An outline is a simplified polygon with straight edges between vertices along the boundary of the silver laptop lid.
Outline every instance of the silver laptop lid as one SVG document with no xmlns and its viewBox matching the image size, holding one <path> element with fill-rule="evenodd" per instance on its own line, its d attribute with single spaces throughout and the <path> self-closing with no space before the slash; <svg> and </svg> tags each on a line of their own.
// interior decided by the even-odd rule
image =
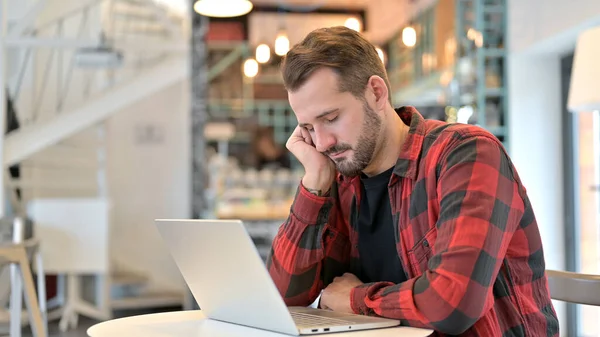
<svg viewBox="0 0 600 337">
<path fill-rule="evenodd" d="M 198 304 L 208 318 L 294 335 L 299 335 L 298 330 L 252 241 L 245 229 L 242 222 L 238 220 L 180 220 L 156 219 L 156 225 L 164 241 Z"/>
</svg>

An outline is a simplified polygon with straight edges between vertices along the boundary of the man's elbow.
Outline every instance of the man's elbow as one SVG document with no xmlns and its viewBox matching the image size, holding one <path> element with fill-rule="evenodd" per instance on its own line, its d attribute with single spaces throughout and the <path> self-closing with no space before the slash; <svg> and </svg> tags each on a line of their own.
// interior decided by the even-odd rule
<svg viewBox="0 0 600 337">
<path fill-rule="evenodd" d="M 455 309 L 449 316 L 442 320 L 437 322 L 432 323 L 433 328 L 438 332 L 449 335 L 461 335 L 470 328 L 477 322 L 478 318 L 473 318 L 467 316 L 459 310 Z"/>
</svg>

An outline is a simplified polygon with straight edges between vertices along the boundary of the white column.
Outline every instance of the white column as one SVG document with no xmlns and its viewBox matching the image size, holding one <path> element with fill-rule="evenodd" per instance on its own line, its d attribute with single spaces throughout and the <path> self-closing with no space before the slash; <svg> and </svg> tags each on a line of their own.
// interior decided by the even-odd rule
<svg viewBox="0 0 600 337">
<path fill-rule="evenodd" d="M 6 110 L 7 101 L 6 92 L 6 64 L 7 50 L 5 46 L 5 41 L 7 30 L 7 21 L 8 17 L 7 12 L 7 1 L 0 1 L 0 78 L 1 87 L 0 90 L 0 131 L 2 136 L 0 138 L 0 162 L 3 163 L 5 130 Z M 0 217 L 5 217 L 5 176 L 4 172 L 8 169 L 2 164 L 2 174 L 0 174 Z"/>
<path fill-rule="evenodd" d="M 563 175 L 561 116 L 560 57 L 553 55 L 531 55 L 520 53 L 509 56 L 509 108 L 511 151 L 511 156 L 526 189 L 535 213 L 541 235 L 547 269 L 565 270 L 564 224 Z M 561 326 L 566 326 L 566 303 L 554 301 Z"/>
</svg>

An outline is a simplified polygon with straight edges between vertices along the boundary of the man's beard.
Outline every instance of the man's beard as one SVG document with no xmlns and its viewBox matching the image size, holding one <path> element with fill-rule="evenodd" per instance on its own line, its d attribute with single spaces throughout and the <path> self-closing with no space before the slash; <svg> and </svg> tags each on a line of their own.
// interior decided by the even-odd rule
<svg viewBox="0 0 600 337">
<path fill-rule="evenodd" d="M 354 150 L 352 159 L 345 157 L 333 159 L 337 169 L 343 176 L 352 177 L 359 175 L 372 161 L 380 132 L 382 123 L 381 119 L 365 101 L 364 106 L 365 117 L 359 138 L 355 148 L 346 143 L 336 144 L 323 153 L 326 155 L 336 154 L 348 150 Z"/>
</svg>

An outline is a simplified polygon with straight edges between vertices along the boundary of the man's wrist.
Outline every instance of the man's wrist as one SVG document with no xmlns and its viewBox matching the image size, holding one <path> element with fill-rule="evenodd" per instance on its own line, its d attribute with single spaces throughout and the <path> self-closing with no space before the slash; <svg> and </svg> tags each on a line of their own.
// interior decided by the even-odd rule
<svg viewBox="0 0 600 337">
<path fill-rule="evenodd" d="M 324 196 L 325 193 L 320 189 L 316 189 L 305 187 L 307 191 L 314 195 L 319 196 Z"/>
<path fill-rule="evenodd" d="M 367 292 L 368 287 L 364 285 L 359 286 L 355 287 L 351 290 L 350 295 L 350 306 L 352 310 L 355 314 L 368 315 L 373 311 L 365 305 L 365 299 Z"/>
<path fill-rule="evenodd" d="M 320 222 L 319 220 L 323 217 L 328 218 L 322 212 L 324 205 L 329 204 L 333 202 L 328 194 L 319 197 L 309 192 L 304 185 L 300 183 L 297 193 L 291 208 L 291 212 L 302 222 L 308 224 L 316 224 Z"/>
<path fill-rule="evenodd" d="M 324 183 L 323 182 L 319 182 L 315 179 L 305 176 L 302 180 L 302 184 L 307 191 L 314 195 L 319 197 L 327 195 L 331 187 L 332 181 Z"/>
</svg>

